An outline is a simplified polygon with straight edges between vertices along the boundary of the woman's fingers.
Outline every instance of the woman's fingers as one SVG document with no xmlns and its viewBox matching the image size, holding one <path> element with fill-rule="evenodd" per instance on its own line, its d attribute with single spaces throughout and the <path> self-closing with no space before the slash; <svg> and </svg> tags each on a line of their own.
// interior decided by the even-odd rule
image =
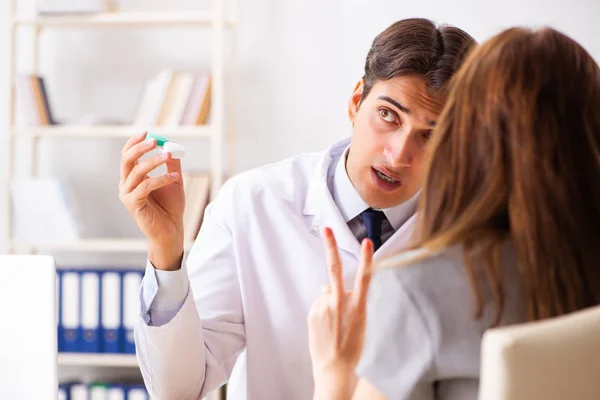
<svg viewBox="0 0 600 400">
<path fill-rule="evenodd" d="M 366 308 L 366 304 L 372 273 L 373 264 L 372 260 L 373 256 L 373 243 L 368 239 L 364 239 L 361 245 L 361 257 L 357 273 L 355 279 L 355 283 L 353 292 L 354 304 L 359 310 L 363 310 Z"/>
</svg>

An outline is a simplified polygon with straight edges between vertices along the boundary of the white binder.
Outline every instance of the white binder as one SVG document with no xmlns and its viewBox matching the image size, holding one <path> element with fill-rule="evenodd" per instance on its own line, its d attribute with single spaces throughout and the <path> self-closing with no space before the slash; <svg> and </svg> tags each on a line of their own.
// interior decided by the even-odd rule
<svg viewBox="0 0 600 400">
<path fill-rule="evenodd" d="M 143 275 L 141 271 L 129 271 L 124 273 L 123 280 L 123 322 L 125 338 L 125 342 L 124 346 L 127 353 L 135 353 L 135 348 L 133 330 L 139 312 L 138 307 L 138 298 Z"/>
<path fill-rule="evenodd" d="M 100 320 L 100 281 L 99 274 L 94 271 L 84 271 L 81 275 L 82 282 L 81 285 L 82 306 L 81 315 L 81 321 L 83 338 L 82 339 L 83 347 L 81 350 L 87 352 L 99 352 L 99 342 L 100 338 L 98 333 Z"/>
<path fill-rule="evenodd" d="M 113 386 L 108 388 L 107 393 L 106 400 L 125 400 L 125 392 L 123 387 L 119 386 Z"/>
<path fill-rule="evenodd" d="M 121 300 L 122 296 L 121 289 L 121 276 L 119 272 L 114 272 L 111 271 L 102 273 L 102 310 L 101 321 L 103 333 L 103 352 L 115 353 L 122 351 L 120 334 L 121 328 Z"/>
<path fill-rule="evenodd" d="M 80 318 L 80 276 L 78 272 L 74 271 L 65 271 L 62 275 L 62 302 L 61 306 L 62 316 L 62 323 L 64 340 L 63 346 L 65 350 L 72 352 L 77 351 L 79 342 Z"/>
</svg>

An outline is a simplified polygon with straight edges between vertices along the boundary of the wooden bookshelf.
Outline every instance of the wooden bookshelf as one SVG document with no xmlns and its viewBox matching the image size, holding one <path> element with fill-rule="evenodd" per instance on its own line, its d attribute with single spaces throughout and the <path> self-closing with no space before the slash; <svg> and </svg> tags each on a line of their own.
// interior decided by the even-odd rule
<svg viewBox="0 0 600 400">
<path fill-rule="evenodd" d="M 170 137 L 188 138 L 211 138 L 211 125 L 187 126 L 178 126 L 172 127 L 168 126 L 142 127 L 131 125 L 104 125 L 88 126 L 66 125 L 51 125 L 49 126 L 34 126 L 12 127 L 10 132 L 13 136 L 20 137 L 121 137 L 126 138 L 146 130 L 160 132 Z"/>
<path fill-rule="evenodd" d="M 37 179 L 37 163 L 41 146 L 36 146 L 38 139 L 79 138 L 126 138 L 146 130 L 159 132 L 170 138 L 202 139 L 210 152 L 209 165 L 211 198 L 221 188 L 223 177 L 234 174 L 233 167 L 226 171 L 224 160 L 224 152 L 235 147 L 235 126 L 226 127 L 226 100 L 234 94 L 236 79 L 227 80 L 231 87 L 226 92 L 225 83 L 225 67 L 231 68 L 233 76 L 236 72 L 236 0 L 214 0 L 211 10 L 183 12 L 122 12 L 69 15 L 40 15 L 22 18 L 16 15 L 16 0 L 10 0 L 9 13 L 10 28 L 7 39 L 10 44 L 8 55 L 8 120 L 4 128 L 7 133 L 7 156 L 3 159 L 4 165 L 0 169 L 4 175 L 6 186 L 2 192 L 6 199 L 0 218 L 7 241 L 0 244 L 0 252 L 10 253 L 16 250 L 34 253 L 40 250 L 49 252 L 94 253 L 145 253 L 148 245 L 144 239 L 113 238 L 84 239 L 63 243 L 46 242 L 42 243 L 22 242 L 13 237 L 14 233 L 12 212 L 11 184 L 15 176 L 15 150 L 18 139 L 28 143 L 30 168 L 27 177 Z M 17 126 L 15 122 L 17 65 L 21 49 L 17 44 L 17 35 L 21 27 L 32 33 L 26 47 L 30 45 L 33 50 L 32 64 L 27 72 L 35 75 L 39 73 L 39 66 L 40 48 L 45 42 L 40 40 L 41 33 L 48 29 L 166 29 L 174 28 L 205 29 L 212 31 L 209 50 L 211 58 L 210 73 L 210 124 L 173 126 L 172 124 L 156 126 L 139 126 L 136 122 L 126 125 L 69 125 Z M 100 375 L 111 368 L 125 368 L 132 371 L 139 371 L 136 355 L 124 354 L 95 354 L 59 353 L 57 359 L 59 370 L 68 370 L 74 380 L 79 377 L 92 378 L 96 373 Z M 232 61 L 225 65 L 225 51 L 232 52 Z M 231 14 L 225 15 L 225 3 L 231 6 Z M 191 249 L 193 242 L 188 240 L 185 244 L 186 251 Z M 225 33 L 231 33 L 231 41 L 225 41 Z"/>
<path fill-rule="evenodd" d="M 111 354 L 75 353 L 59 353 L 57 361 L 59 366 L 84 366 L 88 367 L 92 366 L 99 367 L 109 367 L 116 368 L 120 367 L 125 368 L 139 368 L 135 354 Z"/>
<path fill-rule="evenodd" d="M 126 253 L 142 253 L 147 251 L 147 242 L 143 239 L 128 239 L 106 238 L 104 239 L 83 239 L 71 242 L 59 243 L 26 242 L 14 241 L 11 242 L 11 247 L 15 249 L 28 249 L 43 250 L 55 252 L 103 252 Z M 193 242 L 189 241 L 184 244 L 185 251 L 192 249 Z"/>
<path fill-rule="evenodd" d="M 117 12 L 97 13 L 86 15 L 46 15 L 33 18 L 15 18 L 12 23 L 17 26 L 36 26 L 42 28 L 88 28 L 111 27 L 144 27 L 142 26 L 169 28 L 194 27 L 211 27 L 215 22 L 217 17 L 215 13 L 211 11 L 195 11 L 191 12 L 165 13 L 155 13 L 149 12 L 137 13 L 131 12 L 123 13 Z M 224 26 L 230 28 L 234 26 L 234 22 L 230 20 L 224 20 Z"/>
</svg>

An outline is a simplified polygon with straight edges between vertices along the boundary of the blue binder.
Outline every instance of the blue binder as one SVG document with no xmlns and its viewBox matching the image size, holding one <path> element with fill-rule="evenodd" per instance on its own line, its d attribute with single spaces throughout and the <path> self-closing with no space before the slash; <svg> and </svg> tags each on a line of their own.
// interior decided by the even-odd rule
<svg viewBox="0 0 600 400">
<path fill-rule="evenodd" d="M 59 384 L 58 395 L 58 400 L 71 400 L 70 393 L 70 384 Z"/>
<path fill-rule="evenodd" d="M 101 351 L 101 339 L 100 320 L 101 286 L 100 275 L 98 271 L 80 270 L 81 282 L 81 337 L 79 351 L 89 353 L 97 353 Z"/>
<path fill-rule="evenodd" d="M 57 331 L 57 347 L 59 352 L 64 351 L 64 340 L 63 336 L 64 334 L 62 324 L 62 289 L 61 281 L 62 277 L 62 271 L 57 269 L 56 274 L 56 305 Z"/>
<path fill-rule="evenodd" d="M 137 270 L 123 271 L 123 316 L 124 338 L 124 353 L 135 354 L 135 346 L 133 329 L 135 322 L 139 315 L 138 304 L 138 297 L 143 276 L 143 272 Z"/>
<path fill-rule="evenodd" d="M 123 348 L 122 343 L 122 284 L 121 273 L 114 271 L 104 271 L 101 275 L 101 318 L 100 318 L 102 338 L 102 344 L 101 348 L 104 353 L 121 353 Z"/>
<path fill-rule="evenodd" d="M 61 317 L 63 337 L 63 351 L 68 352 L 77 352 L 78 350 L 81 330 L 80 319 L 80 276 L 77 271 L 69 270 L 62 271 L 61 288 L 62 293 L 61 300 Z"/>
</svg>

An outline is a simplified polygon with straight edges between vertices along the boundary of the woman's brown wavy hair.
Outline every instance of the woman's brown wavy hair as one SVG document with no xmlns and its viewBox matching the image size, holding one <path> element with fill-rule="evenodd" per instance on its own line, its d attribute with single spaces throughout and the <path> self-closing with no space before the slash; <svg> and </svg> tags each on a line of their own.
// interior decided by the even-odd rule
<svg viewBox="0 0 600 400">
<path fill-rule="evenodd" d="M 514 243 L 528 320 L 535 320 L 556 316 L 600 303 L 600 71 L 598 65 L 581 45 L 558 31 L 547 28 L 535 31 L 518 27 L 500 33 L 472 51 L 462 68 L 453 79 L 448 100 L 434 132 L 432 156 L 428 166 L 428 176 L 420 198 L 416 247 L 437 251 L 454 244 L 463 244 L 468 274 L 480 316 L 484 305 L 482 297 L 484 284 L 490 287 L 497 307 L 497 323 L 501 316 L 504 302 L 502 274 L 499 258 L 500 248 L 508 238 Z"/>
</svg>

